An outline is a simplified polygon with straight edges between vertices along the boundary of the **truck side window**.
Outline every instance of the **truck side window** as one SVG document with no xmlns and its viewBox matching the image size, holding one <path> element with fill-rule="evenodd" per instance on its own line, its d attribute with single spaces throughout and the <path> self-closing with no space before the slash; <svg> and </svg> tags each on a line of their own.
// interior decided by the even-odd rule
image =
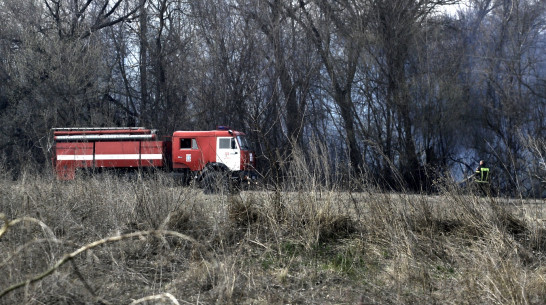
<svg viewBox="0 0 546 305">
<path fill-rule="evenodd" d="M 180 141 L 180 149 L 197 149 L 197 144 L 196 139 L 189 138 L 183 139 L 185 138 L 181 138 Z"/>
<path fill-rule="evenodd" d="M 230 138 L 220 138 L 219 141 L 219 148 L 222 149 L 230 149 L 230 142 L 231 144 Z"/>
</svg>

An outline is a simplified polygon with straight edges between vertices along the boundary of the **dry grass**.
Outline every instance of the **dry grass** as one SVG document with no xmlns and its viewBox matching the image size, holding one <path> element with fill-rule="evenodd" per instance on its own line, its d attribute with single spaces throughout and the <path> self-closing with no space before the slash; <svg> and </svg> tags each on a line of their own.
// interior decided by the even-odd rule
<svg viewBox="0 0 546 305">
<path fill-rule="evenodd" d="M 297 183 L 292 181 L 274 191 L 246 191 L 234 196 L 220 195 L 205 195 L 198 189 L 176 186 L 164 175 L 127 179 L 109 175 L 64 182 L 37 175 L 25 175 L 15 182 L 4 177 L 0 182 L 0 211 L 3 215 L 0 233 L 0 286 L 0 304 L 388 304 L 546 304 L 546 202 L 542 201 L 513 201 L 462 194 L 445 183 L 442 193 L 434 196 L 375 192 L 356 180 L 367 192 L 352 193 L 337 190 L 334 182 L 324 183 L 319 176 L 307 171 L 296 173 Z M 16 283 L 24 283 L 21 287 L 10 289 Z"/>
</svg>

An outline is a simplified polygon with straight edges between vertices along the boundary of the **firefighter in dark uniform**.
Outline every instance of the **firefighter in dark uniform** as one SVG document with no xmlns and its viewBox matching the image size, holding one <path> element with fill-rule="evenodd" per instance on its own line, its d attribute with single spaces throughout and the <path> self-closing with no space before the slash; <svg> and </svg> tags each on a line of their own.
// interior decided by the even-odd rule
<svg viewBox="0 0 546 305">
<path fill-rule="evenodd" d="M 490 185 L 490 171 L 483 160 L 481 160 L 478 167 L 475 172 L 474 180 L 478 185 L 481 192 L 487 195 L 489 195 L 491 190 Z"/>
</svg>

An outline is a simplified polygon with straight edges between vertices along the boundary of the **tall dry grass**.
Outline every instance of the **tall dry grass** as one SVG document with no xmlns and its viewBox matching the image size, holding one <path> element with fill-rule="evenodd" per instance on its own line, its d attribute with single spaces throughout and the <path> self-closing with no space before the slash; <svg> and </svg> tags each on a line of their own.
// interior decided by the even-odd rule
<svg viewBox="0 0 546 305">
<path fill-rule="evenodd" d="M 169 177 L 160 173 L 128 178 L 111 175 L 82 178 L 69 182 L 60 182 L 46 175 L 28 173 L 15 180 L 5 175 L 0 180 L 0 253 L 0 304 L 542 304 L 546 303 L 546 213 L 544 200 L 512 200 L 467 194 L 450 181 L 438 181 L 437 186 L 440 191 L 433 195 L 382 192 L 372 187 L 373 183 L 365 178 L 348 178 L 328 171 L 332 164 L 318 147 L 317 158 L 294 158 L 283 180 L 272 189 L 244 191 L 236 195 L 221 194 L 205 195 L 200 189 L 176 186 Z"/>
</svg>

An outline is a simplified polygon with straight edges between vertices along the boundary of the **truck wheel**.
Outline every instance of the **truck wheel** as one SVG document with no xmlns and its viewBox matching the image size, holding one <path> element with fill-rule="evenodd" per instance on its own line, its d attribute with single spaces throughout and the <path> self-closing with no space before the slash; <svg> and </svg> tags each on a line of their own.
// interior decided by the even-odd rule
<svg viewBox="0 0 546 305">
<path fill-rule="evenodd" d="M 187 170 L 183 170 L 181 171 L 171 172 L 171 176 L 175 185 L 178 186 L 188 186 L 192 180 L 192 178 L 191 173 Z"/>
<path fill-rule="evenodd" d="M 230 187 L 228 178 L 224 172 L 218 171 L 209 171 L 203 178 L 201 182 L 202 187 L 205 194 L 209 194 L 224 193 L 228 192 Z"/>
</svg>

